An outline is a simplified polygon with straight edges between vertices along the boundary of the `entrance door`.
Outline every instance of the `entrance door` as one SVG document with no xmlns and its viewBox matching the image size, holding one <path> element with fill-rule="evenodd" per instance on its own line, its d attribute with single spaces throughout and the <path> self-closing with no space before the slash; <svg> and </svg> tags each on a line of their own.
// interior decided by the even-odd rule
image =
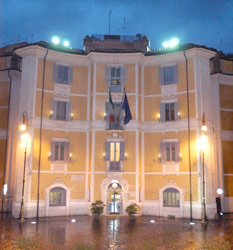
<svg viewBox="0 0 233 250">
<path fill-rule="evenodd" d="M 120 214 L 121 206 L 121 186 L 117 183 L 112 183 L 114 184 L 110 184 L 108 191 L 109 191 L 109 214 Z"/>
</svg>

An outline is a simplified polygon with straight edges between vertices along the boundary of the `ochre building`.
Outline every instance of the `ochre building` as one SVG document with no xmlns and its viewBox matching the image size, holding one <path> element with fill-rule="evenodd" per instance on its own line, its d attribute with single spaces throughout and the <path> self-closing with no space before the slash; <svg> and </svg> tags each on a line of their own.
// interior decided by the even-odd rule
<svg viewBox="0 0 233 250">
<path fill-rule="evenodd" d="M 115 214 L 126 215 L 125 208 L 134 201 L 141 207 L 140 214 L 145 215 L 170 216 L 201 219 L 203 207 L 203 195 L 205 199 L 207 218 L 212 219 L 217 216 L 217 189 L 222 188 L 224 193 L 220 195 L 221 207 L 222 212 L 233 212 L 233 56 L 220 53 L 214 49 L 193 44 L 179 45 L 174 49 L 152 50 L 148 48 L 149 40 L 137 33 L 137 36 L 91 36 L 84 39 L 85 50 L 70 49 L 43 42 L 31 44 L 24 43 L 11 45 L 0 49 L 0 169 L 1 207 L 2 211 L 11 211 L 15 218 L 19 216 L 23 192 L 24 196 L 24 217 L 36 217 L 90 214 L 90 204 L 96 200 L 101 200 L 105 203 L 104 215 Z M 202 133 L 206 135 L 205 148 L 200 144 Z M 21 128 L 22 123 L 28 135 L 27 139 Z M 203 123 L 208 127 L 205 133 L 201 129 Z M 126 94 L 129 106 L 125 102 Z M 128 115 L 129 107 L 132 118 Z"/>
</svg>

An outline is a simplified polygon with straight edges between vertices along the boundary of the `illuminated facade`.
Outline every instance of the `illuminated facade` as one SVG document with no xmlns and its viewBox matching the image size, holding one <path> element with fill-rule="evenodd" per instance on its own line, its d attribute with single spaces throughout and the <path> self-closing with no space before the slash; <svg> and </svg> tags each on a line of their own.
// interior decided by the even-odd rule
<svg viewBox="0 0 233 250">
<path fill-rule="evenodd" d="M 35 217 L 38 211 L 40 217 L 62 215 L 90 214 L 90 203 L 96 200 L 101 200 L 106 204 L 104 214 L 114 214 L 125 215 L 125 207 L 134 201 L 141 206 L 141 214 L 164 216 L 173 215 L 177 217 L 190 218 L 190 204 L 193 218 L 201 219 L 202 169 L 201 155 L 198 144 L 200 138 L 203 112 L 206 119 L 208 143 L 205 152 L 205 171 L 207 214 L 209 220 L 216 216 L 216 191 L 219 187 L 225 189 L 221 199 L 223 212 L 233 212 L 233 160 L 232 156 L 233 140 L 233 63 L 232 58 L 222 57 L 215 50 L 191 44 L 180 46 L 174 49 L 147 52 L 143 51 L 148 44 L 143 36 L 143 44 L 137 47 L 122 47 L 113 49 L 109 43 L 106 51 L 98 44 L 98 50 L 89 46 L 89 51 L 68 49 L 46 43 L 26 44 L 19 44 L 17 49 L 2 48 L 0 60 L 0 146 L 1 188 L 7 183 L 7 188 L 2 200 L 2 208 L 6 211 L 12 211 L 14 217 L 18 217 L 21 203 L 24 160 L 24 150 L 21 146 L 21 133 L 18 125 L 22 123 L 22 113 L 26 112 L 28 116 L 28 131 L 30 139 L 27 145 L 25 193 L 24 209 L 26 217 Z M 127 96 L 132 119 L 125 125 L 126 108 L 123 109 L 124 89 Z M 144 46 L 141 53 L 140 46 Z"/>
</svg>

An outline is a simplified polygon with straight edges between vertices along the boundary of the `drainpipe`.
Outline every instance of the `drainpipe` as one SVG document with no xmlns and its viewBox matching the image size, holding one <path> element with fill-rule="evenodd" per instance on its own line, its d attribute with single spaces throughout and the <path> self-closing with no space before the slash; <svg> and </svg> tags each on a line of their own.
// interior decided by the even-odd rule
<svg viewBox="0 0 233 250">
<path fill-rule="evenodd" d="M 10 74 L 10 69 L 8 69 L 8 76 L 10 80 L 9 94 L 8 99 L 8 110 L 7 127 L 6 136 L 5 153 L 5 157 L 3 177 L 3 188 L 6 183 L 6 179 L 5 181 L 6 175 L 6 169 L 7 157 L 8 149 L 7 151 L 9 141 L 8 134 L 9 136 L 9 131 L 10 115 L 10 111 L 11 95 L 12 78 Z M 3 211 L 4 209 L 4 198 L 3 189 L 2 191 L 2 195 L 1 210 L 2 214 L 4 211 Z"/>
<path fill-rule="evenodd" d="M 190 116 L 189 99 L 189 89 L 188 72 L 188 62 L 186 54 L 184 49 L 183 54 L 184 52 L 184 54 L 186 65 L 186 79 L 187 97 L 187 106 L 188 124 L 188 149 L 189 167 L 189 181 L 190 187 L 189 185 L 190 191 L 190 222 L 192 222 L 192 183 L 191 176 L 192 178 L 191 167 L 191 158 L 190 141 Z"/>
<path fill-rule="evenodd" d="M 39 200 L 40 196 L 39 192 L 40 184 L 40 174 L 41 160 L 41 156 L 42 138 L 42 129 L 43 117 L 44 99 L 44 94 L 45 76 L 45 71 L 46 59 L 48 54 L 48 50 L 47 48 L 46 54 L 44 58 L 43 67 L 43 71 L 42 88 L 41 106 L 40 127 L 40 131 L 39 144 L 39 152 L 38 169 L 38 177 L 37 194 L 37 210 L 36 217 L 38 221 L 39 215 Z"/>
</svg>

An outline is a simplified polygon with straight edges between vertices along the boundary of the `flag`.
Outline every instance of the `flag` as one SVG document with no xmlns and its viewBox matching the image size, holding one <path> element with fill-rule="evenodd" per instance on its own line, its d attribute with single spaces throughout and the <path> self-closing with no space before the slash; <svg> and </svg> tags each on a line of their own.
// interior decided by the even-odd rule
<svg viewBox="0 0 233 250">
<path fill-rule="evenodd" d="M 110 90 L 109 92 L 109 102 L 112 106 L 113 111 L 114 110 L 114 106 L 111 95 Z"/>
<path fill-rule="evenodd" d="M 125 113 L 124 124 L 130 123 L 128 122 L 133 119 L 132 118 L 132 117 L 129 106 L 126 93 L 125 94 L 125 95 L 122 107 L 125 111 Z"/>
</svg>

